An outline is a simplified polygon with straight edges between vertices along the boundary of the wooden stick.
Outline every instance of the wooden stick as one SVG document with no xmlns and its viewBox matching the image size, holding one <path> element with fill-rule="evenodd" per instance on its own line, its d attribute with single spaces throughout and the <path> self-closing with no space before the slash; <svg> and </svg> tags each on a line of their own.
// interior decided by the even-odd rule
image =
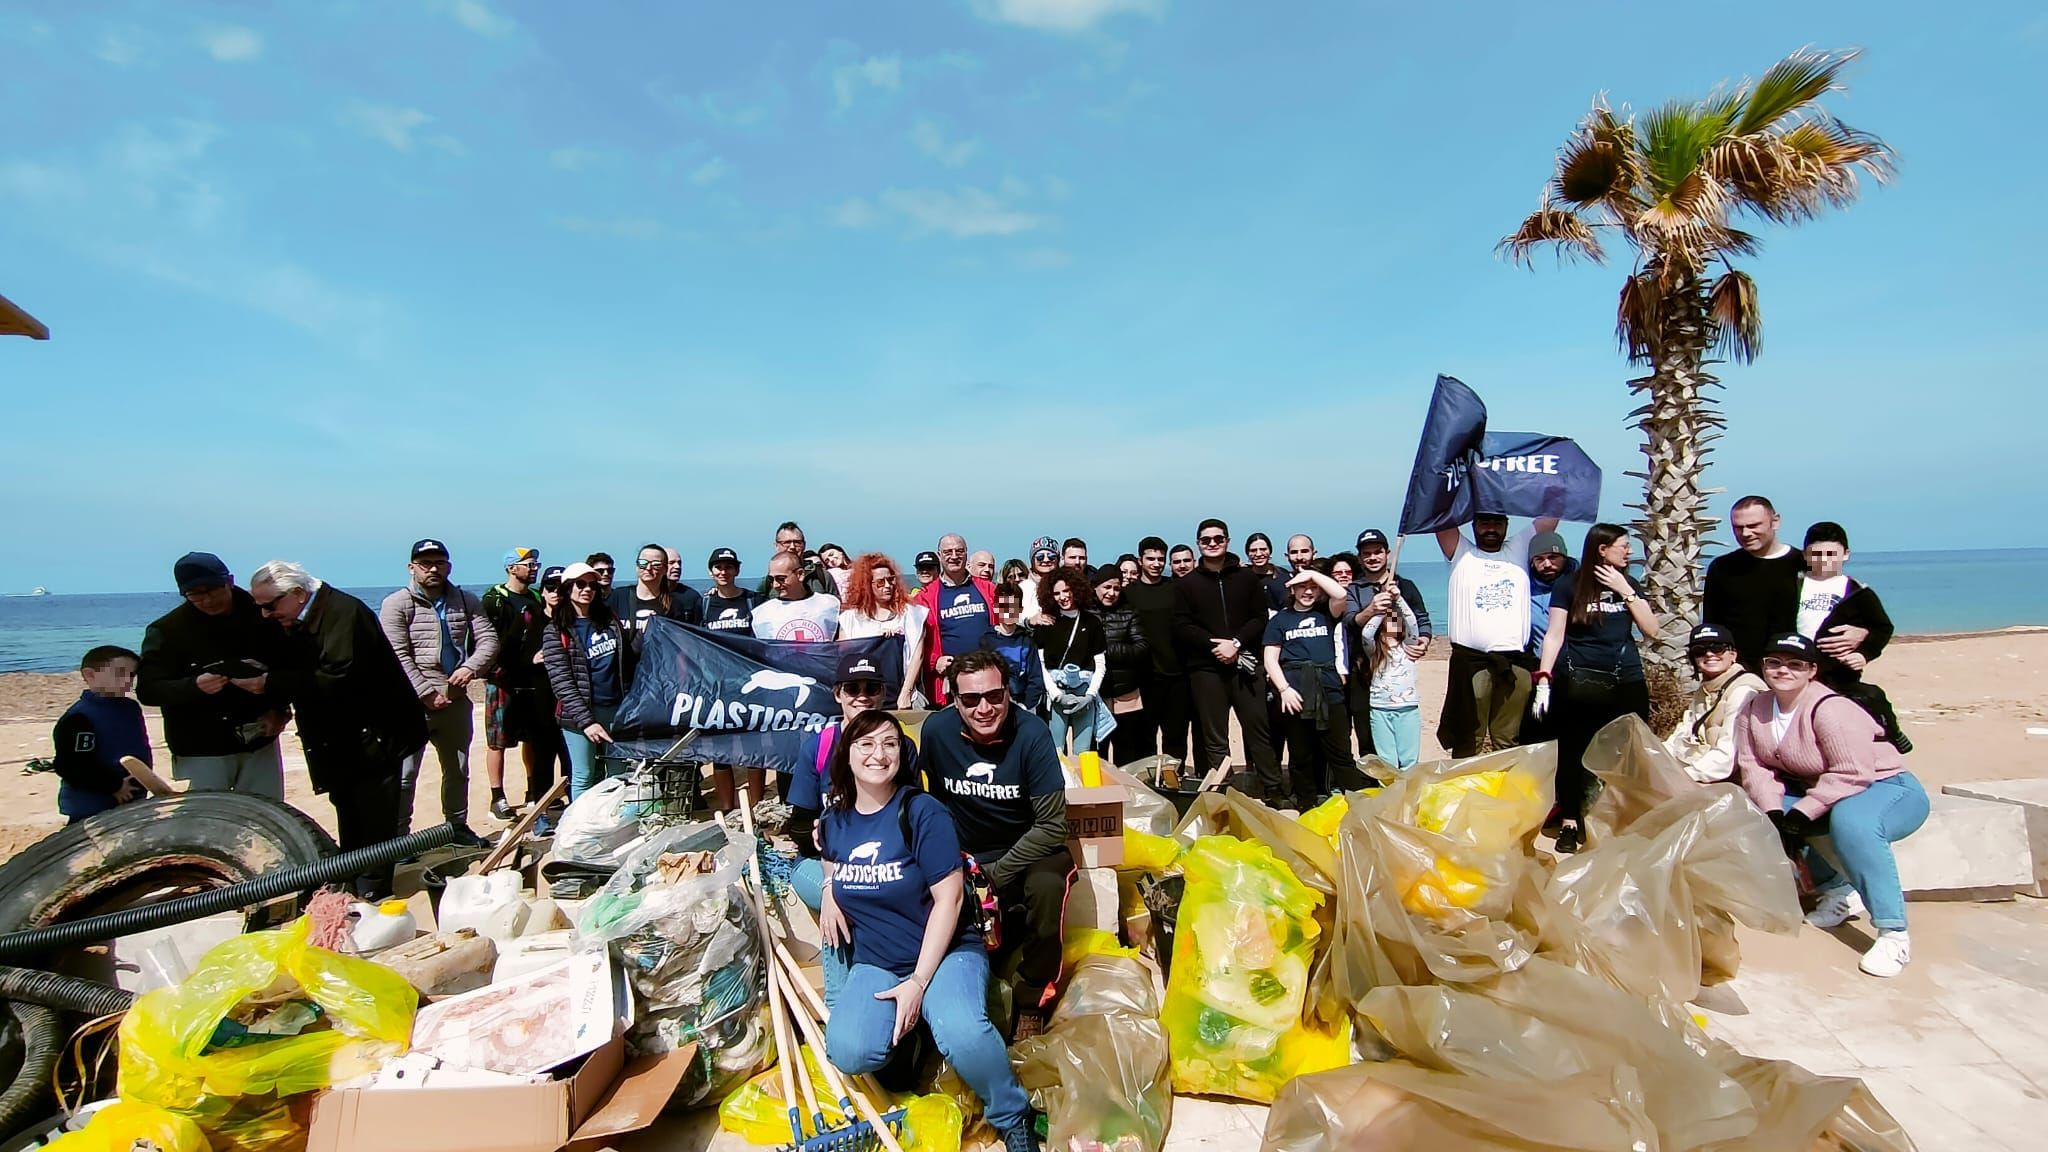
<svg viewBox="0 0 2048 1152">
<path fill-rule="evenodd" d="M 805 1138 L 801 1126 L 799 1096 L 788 1047 L 785 1043 L 784 1031 L 787 1026 L 779 985 L 771 976 L 767 987 L 773 1043 L 776 1051 L 794 1141 L 800 1145 Z M 764 964 L 772 965 L 769 949 L 772 941 L 762 900 L 763 886 L 757 851 L 748 852 L 745 873 L 750 882 L 749 897 L 759 934 Z M 754 834 L 750 797 L 744 783 L 740 783 L 739 792 L 742 827 L 751 838 Z M 720 825 L 725 825 L 721 814 Z"/>
<path fill-rule="evenodd" d="M 517 847 L 548 807 L 565 792 L 568 786 L 567 777 L 558 779 L 540 801 L 532 805 L 529 810 L 502 835 L 498 844 L 481 860 L 472 865 L 469 871 L 473 875 L 487 874 L 496 867 Z"/>
<path fill-rule="evenodd" d="M 776 952 L 790 978 L 787 983 L 800 991 L 799 1000 L 808 1006 L 813 1018 L 822 1026 L 829 1021 L 830 1013 L 818 991 L 812 987 L 805 977 L 803 967 L 787 950 L 781 942 L 776 941 Z M 877 1098 L 885 1100 L 891 1099 L 892 1095 L 880 1086 L 871 1075 L 863 1074 L 852 1079 Z"/>
<path fill-rule="evenodd" d="M 177 795 L 178 793 L 143 761 L 135 756 L 122 756 L 119 761 L 128 774 L 144 787 L 146 791 L 155 796 Z"/>
<path fill-rule="evenodd" d="M 902 1147 L 865 1093 L 852 1087 L 824 1053 L 825 1043 L 821 1028 L 785 988 L 785 995 L 798 1009 L 792 1015 L 808 1037 L 814 1051 L 820 1053 L 820 1067 L 830 1088 L 839 1093 L 841 1109 L 855 1109 L 862 1119 L 867 1122 L 887 1152 L 903 1152 Z M 774 965 L 774 977 L 785 984 L 801 983 L 799 977 Z"/>
</svg>

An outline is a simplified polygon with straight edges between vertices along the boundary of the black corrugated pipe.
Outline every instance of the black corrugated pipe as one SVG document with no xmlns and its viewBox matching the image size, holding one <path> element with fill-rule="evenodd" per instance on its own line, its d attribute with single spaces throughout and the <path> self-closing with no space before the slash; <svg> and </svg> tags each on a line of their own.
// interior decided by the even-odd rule
<svg viewBox="0 0 2048 1152">
<path fill-rule="evenodd" d="M 17 1001 L 80 1013 L 90 1017 L 98 1017 L 123 1012 L 133 1003 L 134 993 L 110 985 L 37 970 L 0 966 L 0 999 Z"/>
<path fill-rule="evenodd" d="M 12 1082 L 0 1096 L 0 1137 L 9 1136 L 48 1113 L 52 1073 L 61 1055 L 66 1036 L 56 1010 L 36 1004 L 8 1001 L 4 1009 L 13 1014 L 22 1032 L 24 1049 L 21 1065 Z"/>
<path fill-rule="evenodd" d="M 454 824 L 444 824 L 400 838 L 361 848 L 296 868 L 275 871 L 247 881 L 182 898 L 132 908 L 84 920 L 48 925 L 0 935 L 0 960 L 9 960 L 113 939 L 251 906 L 327 883 L 350 879 L 371 870 L 452 843 L 459 834 Z"/>
</svg>

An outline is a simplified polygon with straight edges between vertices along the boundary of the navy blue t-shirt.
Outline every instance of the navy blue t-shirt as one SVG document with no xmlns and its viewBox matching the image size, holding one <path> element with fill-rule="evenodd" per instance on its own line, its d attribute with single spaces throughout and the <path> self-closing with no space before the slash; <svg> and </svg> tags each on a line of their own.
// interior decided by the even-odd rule
<svg viewBox="0 0 2048 1152">
<path fill-rule="evenodd" d="M 933 905 L 930 887 L 962 867 L 958 837 L 947 809 L 928 794 L 901 788 L 880 811 L 866 815 L 853 808 L 828 810 L 819 823 L 820 856 L 835 865 L 832 881 L 834 900 L 851 929 L 854 963 L 875 966 L 903 978 L 915 970 Z M 957 925 L 952 949 L 979 943 L 965 916 Z M 904 817 L 898 812 L 908 796 L 909 844 L 903 839 Z"/>
<path fill-rule="evenodd" d="M 1033 800 L 1039 796 L 1064 793 L 1064 780 L 1055 746 L 1045 721 L 1012 706 L 1005 728 L 993 745 L 975 745 L 965 738 L 961 713 L 952 707 L 930 714 L 923 727 L 918 767 L 933 795 L 953 814 L 962 847 L 985 866 L 1002 856 L 1028 832 L 1034 823 Z"/>
<path fill-rule="evenodd" d="M 615 626 L 595 631 L 587 618 L 578 618 L 574 625 L 577 642 L 583 647 L 591 674 L 593 705 L 611 707 L 622 703 L 623 687 L 620 682 L 618 647 L 621 641 L 621 629 Z"/>
<path fill-rule="evenodd" d="M 1634 624 L 1623 598 L 1603 586 L 1585 624 L 1570 623 L 1569 615 L 1578 581 L 1598 579 L 1581 568 L 1560 576 L 1551 586 L 1550 608 L 1565 610 L 1567 617 L 1562 666 L 1606 672 L 1623 681 L 1639 681 L 1645 675 L 1633 629 Z M 1624 573 L 1631 589 L 1639 596 L 1643 589 L 1633 575 Z"/>
<path fill-rule="evenodd" d="M 1302 610 L 1289 608 L 1278 611 L 1269 620 L 1263 640 L 1264 645 L 1279 647 L 1282 664 L 1293 661 L 1310 661 L 1323 668 L 1322 677 L 1327 692 L 1342 692 L 1343 686 L 1336 665 L 1337 658 L 1335 632 L 1338 622 L 1321 609 Z M 1301 687 L 1297 674 L 1290 672 L 1289 678 L 1299 692 Z"/>
<path fill-rule="evenodd" d="M 748 634 L 752 633 L 752 610 L 758 601 L 753 593 L 741 589 L 738 597 L 728 599 L 715 593 L 706 594 L 702 600 L 705 629 L 716 631 L 735 631 Z"/>
<path fill-rule="evenodd" d="M 937 589 L 937 617 L 943 652 L 954 656 L 979 649 L 985 634 L 993 629 L 991 607 L 971 579 L 960 586 L 939 585 Z"/>
</svg>

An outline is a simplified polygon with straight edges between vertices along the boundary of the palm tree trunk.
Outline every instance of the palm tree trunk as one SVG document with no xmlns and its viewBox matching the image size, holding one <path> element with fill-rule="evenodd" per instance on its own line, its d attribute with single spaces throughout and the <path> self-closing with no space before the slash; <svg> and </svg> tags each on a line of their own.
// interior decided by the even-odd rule
<svg viewBox="0 0 2048 1152">
<path fill-rule="evenodd" d="M 1633 525 L 1643 545 L 1646 595 L 1661 624 L 1660 634 L 1646 645 L 1645 659 L 1653 667 L 1681 670 L 1689 634 L 1698 621 L 1699 559 L 1705 534 L 1717 523 L 1702 514 L 1706 496 L 1720 490 L 1700 486 L 1712 444 L 1724 422 L 1707 390 L 1720 385 L 1704 368 L 1708 351 L 1715 342 L 1716 328 L 1708 310 L 1706 284 L 1690 277 L 1667 293 L 1659 303 L 1659 323 L 1650 349 L 1652 374 L 1629 381 L 1632 392 L 1648 393 L 1648 402 L 1631 414 L 1643 435 L 1648 471 L 1627 473 L 1644 479 L 1644 502 L 1628 505 L 1644 513 Z"/>
</svg>

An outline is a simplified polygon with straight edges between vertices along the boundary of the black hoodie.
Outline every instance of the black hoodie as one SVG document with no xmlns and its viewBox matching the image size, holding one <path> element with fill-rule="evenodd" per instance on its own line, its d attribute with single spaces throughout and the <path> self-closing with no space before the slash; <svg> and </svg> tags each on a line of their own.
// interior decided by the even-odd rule
<svg viewBox="0 0 2048 1152">
<path fill-rule="evenodd" d="M 1231 668 L 1217 661 L 1210 646 L 1213 639 L 1234 638 L 1240 643 L 1240 654 L 1260 652 L 1268 614 L 1264 582 L 1233 553 L 1226 553 L 1221 571 L 1212 571 L 1201 563 L 1186 576 L 1175 579 L 1175 639 L 1187 671 L 1221 673 Z"/>
<path fill-rule="evenodd" d="M 230 685 L 211 695 L 198 689 L 195 679 L 207 666 L 222 662 L 251 661 L 275 669 L 284 662 L 286 635 L 280 626 L 264 617 L 247 591 L 232 588 L 233 606 L 225 616 L 210 616 L 184 602 L 146 627 L 135 686 L 138 701 L 161 709 L 167 745 L 174 756 L 199 757 L 235 755 L 271 743 L 271 739 L 245 740 L 236 731 L 259 720 L 269 712 L 288 712 L 282 693 L 273 688 L 257 696 Z"/>
</svg>

